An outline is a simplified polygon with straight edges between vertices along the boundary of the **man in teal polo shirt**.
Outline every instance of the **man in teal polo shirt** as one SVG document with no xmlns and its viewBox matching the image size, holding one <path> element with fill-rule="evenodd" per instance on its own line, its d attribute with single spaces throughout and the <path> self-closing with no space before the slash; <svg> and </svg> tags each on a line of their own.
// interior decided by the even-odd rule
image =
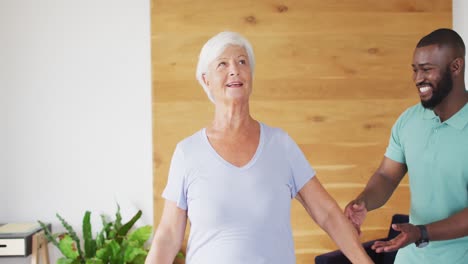
<svg viewBox="0 0 468 264">
<path fill-rule="evenodd" d="M 468 263 L 468 95 L 464 81 L 465 59 L 465 46 L 461 37 L 452 29 L 438 29 L 423 37 L 416 46 L 413 57 L 413 77 L 421 102 L 405 111 L 398 119 L 392 129 L 389 144 L 382 162 L 367 184 L 363 192 L 346 206 L 345 213 L 359 231 L 367 212 L 378 208 L 385 204 L 404 177 L 408 172 L 411 195 L 410 224 L 396 224 L 391 228 L 402 232 L 393 240 L 375 242 L 372 247 L 377 252 L 398 251 L 395 263 Z"/>
</svg>

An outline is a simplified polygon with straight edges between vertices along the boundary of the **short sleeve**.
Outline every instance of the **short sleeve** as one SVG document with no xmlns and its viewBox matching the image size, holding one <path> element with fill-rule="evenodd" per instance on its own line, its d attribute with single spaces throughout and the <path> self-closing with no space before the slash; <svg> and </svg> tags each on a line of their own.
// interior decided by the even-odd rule
<svg viewBox="0 0 468 264">
<path fill-rule="evenodd" d="M 385 154 L 385 156 L 397 162 L 405 164 L 406 162 L 404 151 L 403 147 L 401 143 L 401 137 L 400 133 L 404 114 L 402 114 L 395 123 L 392 128 L 388 146 L 387 147 Z"/>
<path fill-rule="evenodd" d="M 180 209 L 187 210 L 187 200 L 186 189 L 187 191 L 186 182 L 186 171 L 185 167 L 184 154 L 179 144 L 177 146 L 172 157 L 167 184 L 161 196 L 167 200 L 175 202 Z"/>
<path fill-rule="evenodd" d="M 311 166 L 301 150 L 297 144 L 293 140 L 289 135 L 286 135 L 286 153 L 288 161 L 290 166 L 291 172 L 290 185 L 292 198 L 294 198 L 297 194 L 307 182 L 315 176 L 316 172 Z"/>
</svg>

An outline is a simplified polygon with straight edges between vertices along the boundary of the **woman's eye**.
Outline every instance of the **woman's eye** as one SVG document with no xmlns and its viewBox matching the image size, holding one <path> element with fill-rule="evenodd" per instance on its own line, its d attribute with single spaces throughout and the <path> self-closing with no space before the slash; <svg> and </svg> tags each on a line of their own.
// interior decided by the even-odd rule
<svg viewBox="0 0 468 264">
<path fill-rule="evenodd" d="M 222 67 L 226 66 L 226 63 L 224 62 L 220 62 L 218 65 L 218 67 Z"/>
<path fill-rule="evenodd" d="M 244 64 L 242 65 L 246 64 L 246 60 L 241 60 L 240 59 L 239 64 Z"/>
</svg>

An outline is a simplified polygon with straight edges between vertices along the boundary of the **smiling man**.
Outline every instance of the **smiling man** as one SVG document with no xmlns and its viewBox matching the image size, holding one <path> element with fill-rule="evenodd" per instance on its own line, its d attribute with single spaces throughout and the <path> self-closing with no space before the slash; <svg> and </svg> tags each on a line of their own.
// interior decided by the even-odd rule
<svg viewBox="0 0 468 264">
<path fill-rule="evenodd" d="M 359 231 L 367 212 L 378 208 L 384 205 L 397 187 L 404 176 L 408 173 L 411 195 L 410 223 L 394 225 L 393 229 L 401 232 L 394 240 L 374 242 L 373 249 L 379 252 L 399 250 L 394 263 L 468 263 L 468 93 L 465 88 L 464 78 L 465 62 L 465 46 L 461 37 L 452 29 L 437 29 L 421 39 L 415 49 L 412 62 L 413 78 L 421 103 L 406 110 L 398 119 L 392 129 L 389 144 L 382 162 L 369 181 L 363 192 L 346 206 L 345 213 Z"/>
</svg>

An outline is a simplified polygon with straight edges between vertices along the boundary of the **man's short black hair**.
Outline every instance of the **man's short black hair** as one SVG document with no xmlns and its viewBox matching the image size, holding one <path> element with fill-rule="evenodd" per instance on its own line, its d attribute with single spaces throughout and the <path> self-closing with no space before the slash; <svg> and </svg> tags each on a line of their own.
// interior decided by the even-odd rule
<svg viewBox="0 0 468 264">
<path fill-rule="evenodd" d="M 465 57 L 465 45 L 462 38 L 458 33 L 451 29 L 446 28 L 442 28 L 436 30 L 425 36 L 417 43 L 417 48 L 423 47 L 431 45 L 437 45 L 440 47 L 448 47 L 452 49 L 457 57 Z"/>
</svg>

